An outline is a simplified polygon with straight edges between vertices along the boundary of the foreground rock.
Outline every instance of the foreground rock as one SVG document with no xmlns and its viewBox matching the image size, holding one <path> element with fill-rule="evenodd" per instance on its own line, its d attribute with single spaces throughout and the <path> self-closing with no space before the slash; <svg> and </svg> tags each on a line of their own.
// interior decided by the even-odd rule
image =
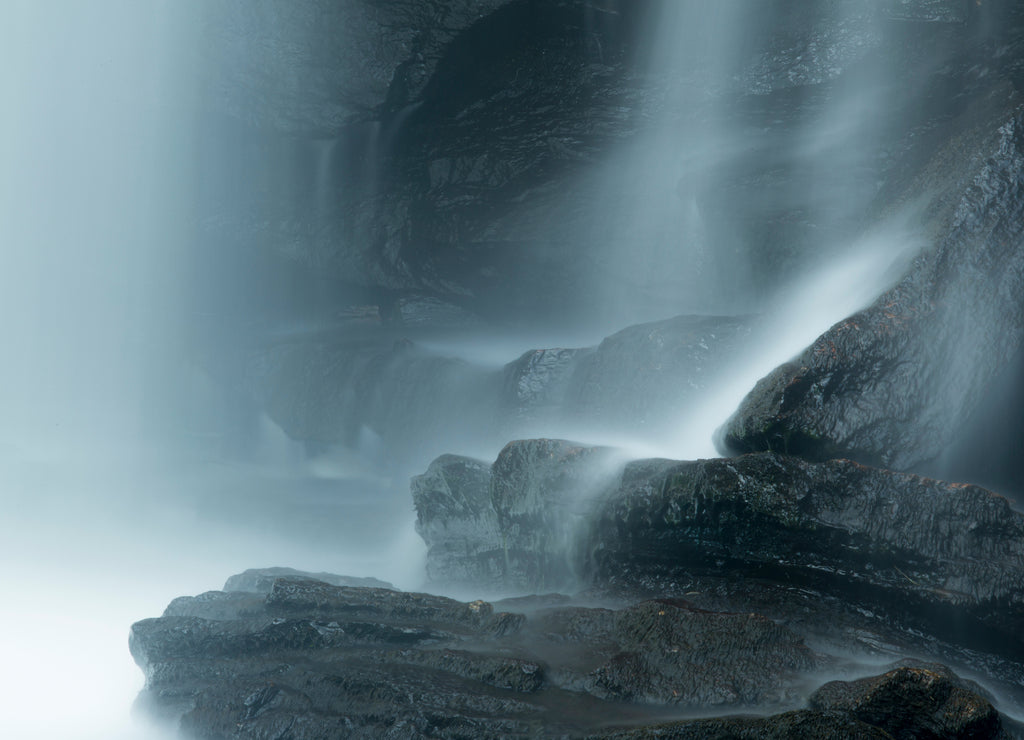
<svg viewBox="0 0 1024 740">
<path fill-rule="evenodd" d="M 1024 170 L 1024 111 L 1019 96 L 1007 86 L 996 88 L 964 117 L 972 123 L 935 159 L 923 175 L 931 185 L 925 220 L 933 244 L 915 263 L 905 278 L 868 308 L 832 327 L 792 362 L 782 366 L 759 382 L 724 429 L 724 446 L 736 451 L 772 449 L 819 460 L 843 456 L 895 469 L 918 469 L 941 454 L 958 436 L 990 385 L 1007 367 L 1024 342 Z"/>
<path fill-rule="evenodd" d="M 494 588 L 497 580 L 507 588 L 536 589 L 571 572 L 583 583 L 662 593 L 678 592 L 681 584 L 705 577 L 731 577 L 812 589 L 953 642 L 1009 657 L 1024 658 L 1024 519 L 1006 500 L 983 489 L 867 467 L 844 459 L 817 464 L 773 453 L 691 462 L 644 460 L 628 463 L 621 474 L 605 460 L 603 477 L 589 479 L 580 471 L 598 464 L 591 449 L 548 439 L 509 443 L 490 470 L 482 463 L 446 455 L 412 484 L 420 532 L 428 544 L 428 572 L 435 581 Z M 569 528 L 578 532 L 570 548 L 550 535 Z M 532 512 L 517 518 L 509 512 Z"/>
<path fill-rule="evenodd" d="M 267 594 L 215 592 L 176 600 L 162 617 L 140 621 L 132 627 L 129 649 L 148 679 L 139 702 L 193 737 L 397 738 L 528 737 L 890 737 L 948 737 L 1003 738 L 1003 722 L 987 699 L 942 667 L 898 668 L 876 679 L 829 683 L 811 697 L 811 708 L 760 719 L 727 719 L 657 725 L 681 709 L 728 712 L 746 708 L 788 708 L 807 696 L 807 674 L 837 670 L 837 660 L 812 652 L 795 633 L 759 615 L 710 613 L 673 599 L 648 601 L 617 609 L 520 603 L 529 613 L 502 612 L 484 601 L 465 603 L 437 596 L 331 585 L 304 577 L 276 579 Z M 820 734 L 823 728 L 846 734 Z"/>
<path fill-rule="evenodd" d="M 620 488 L 602 505 L 593 522 L 593 575 L 599 580 L 655 584 L 671 582 L 690 575 L 729 572 L 779 583 L 808 586 L 895 617 L 901 624 L 918 626 L 952 641 L 1004 655 L 1024 657 L 1024 516 L 1010 508 L 1008 501 L 983 489 L 870 468 L 843 459 L 817 464 L 765 452 L 733 459 L 694 462 L 640 461 L 627 465 Z"/>
<path fill-rule="evenodd" d="M 580 581 L 583 556 L 578 535 L 588 516 L 597 491 L 614 482 L 620 466 L 621 454 L 609 448 L 592 448 L 560 440 L 540 439 L 509 443 L 492 466 L 469 458 L 447 455 L 435 460 L 423 475 L 412 478 L 412 493 L 417 512 L 417 530 L 429 546 L 427 573 L 434 580 L 465 587 L 483 588 L 493 593 L 502 591 L 537 592 L 570 588 Z"/>
</svg>

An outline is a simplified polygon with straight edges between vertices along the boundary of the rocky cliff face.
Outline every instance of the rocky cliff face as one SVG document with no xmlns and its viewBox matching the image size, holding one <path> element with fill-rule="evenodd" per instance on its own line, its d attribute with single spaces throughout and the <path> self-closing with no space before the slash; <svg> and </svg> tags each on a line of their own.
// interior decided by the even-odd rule
<svg viewBox="0 0 1024 740">
<path fill-rule="evenodd" d="M 381 3 L 355 0 L 345 3 L 215 3 L 209 10 L 204 98 L 210 119 L 207 159 L 214 163 L 231 151 L 239 177 L 226 176 L 227 200 L 202 197 L 204 246 L 243 267 L 257 258 L 282 261 L 304 287 L 324 283 L 353 301 L 390 302 L 396 294 L 418 293 L 446 300 L 494 322 L 621 312 L 629 304 L 638 316 L 671 315 L 700 305 L 732 310 L 722 291 L 744 291 L 752 308 L 767 285 L 861 226 L 860 214 L 876 195 L 878 182 L 902 181 L 940 141 L 944 121 L 970 103 L 961 93 L 989 69 L 1011 70 L 1016 49 L 1001 4 L 942 1 L 807 3 L 778 0 L 697 17 L 693 38 L 658 44 L 655 31 L 686 3 L 498 0 Z M 821 142 L 835 180 L 806 157 L 806 135 L 858 81 L 880 75 L 883 66 L 894 84 L 872 92 L 875 115 L 851 135 L 871 142 L 852 150 L 841 140 Z M 744 145 L 742 154 L 705 152 L 673 160 L 650 152 L 733 129 Z M 651 204 L 645 178 L 668 167 Z M 729 20 L 745 29 L 735 44 L 726 41 Z M 196 257 L 202 270 L 214 257 L 205 251 Z M 220 172 L 201 172 L 203 182 L 224 177 Z M 260 193 L 237 199 L 257 182 Z M 621 255 L 627 242 L 636 258 Z"/>
</svg>

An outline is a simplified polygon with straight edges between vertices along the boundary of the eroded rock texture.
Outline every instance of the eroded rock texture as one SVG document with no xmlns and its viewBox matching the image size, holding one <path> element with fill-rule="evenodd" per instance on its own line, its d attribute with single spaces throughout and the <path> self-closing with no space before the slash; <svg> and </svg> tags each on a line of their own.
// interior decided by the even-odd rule
<svg viewBox="0 0 1024 740">
<path fill-rule="evenodd" d="M 977 124 L 954 139 L 925 173 L 939 191 L 928 204 L 926 220 L 935 243 L 917 258 L 906 277 L 869 307 L 834 326 L 800 355 L 759 382 L 724 429 L 724 444 L 734 450 L 774 449 L 818 460 L 844 456 L 895 469 L 915 469 L 937 458 L 957 437 L 987 389 L 1017 354 L 1024 336 L 1024 121 L 1019 97 L 1008 88 L 996 89 L 978 110 L 967 115 Z"/>
<path fill-rule="evenodd" d="M 613 449 L 588 447 L 561 440 L 538 439 L 508 443 L 492 465 L 448 454 L 434 461 L 425 473 L 412 480 L 412 492 L 417 511 L 417 530 L 428 544 L 427 573 L 441 582 L 498 591 L 540 592 L 569 588 L 579 583 L 582 560 L 579 534 L 599 492 L 616 478 L 622 455 Z"/>
<path fill-rule="evenodd" d="M 837 671 L 838 660 L 813 652 L 796 633 L 757 614 L 713 613 L 670 599 L 646 601 L 622 608 L 521 603 L 529 613 L 503 612 L 483 600 L 466 603 L 431 595 L 330 585 L 310 578 L 275 579 L 268 593 L 215 592 L 175 600 L 162 617 L 140 621 L 132 627 L 129 648 L 148 680 L 139 700 L 193 737 L 397 738 L 654 737 L 1005 737 L 1003 719 L 979 691 L 941 666 L 901 667 L 879 676 L 850 683 L 831 681 L 812 695 L 811 708 L 758 719 L 732 718 L 663 724 L 674 712 L 697 707 L 725 712 L 787 708 L 806 696 L 808 672 Z"/>
<path fill-rule="evenodd" d="M 816 464 L 769 453 L 691 463 L 639 461 L 627 465 L 620 489 L 600 507 L 592 537 L 596 575 L 604 579 L 667 582 L 688 572 L 731 573 L 789 584 L 805 584 L 892 614 L 949 638 L 1006 655 L 1024 655 L 1019 629 L 1024 612 L 1024 516 L 1011 509 L 1007 500 L 983 489 L 874 469 L 842 459 Z"/>
<path fill-rule="evenodd" d="M 627 463 L 620 479 L 612 469 L 597 479 L 581 476 L 580 468 L 598 464 L 584 448 L 547 440 L 511 443 L 488 472 L 481 463 L 472 463 L 473 477 L 462 475 L 469 462 L 452 456 L 439 459 L 413 486 L 422 534 L 428 545 L 428 570 L 435 581 L 480 586 L 497 574 L 515 574 L 504 585 L 528 591 L 574 574 L 576 583 L 646 589 L 651 593 L 678 591 L 678 584 L 700 577 L 729 577 L 811 588 L 915 626 L 952 642 L 1006 656 L 1024 656 L 1024 516 L 1012 509 L 1006 499 L 980 488 L 871 468 L 843 459 L 817 464 L 768 452 L 731 459 L 688 462 L 645 460 Z M 436 483 L 449 475 L 466 486 L 459 495 L 476 502 L 476 509 L 452 507 L 450 489 Z M 571 523 L 577 533 L 570 549 L 551 535 Z M 505 551 L 511 564 L 500 567 Z"/>
</svg>

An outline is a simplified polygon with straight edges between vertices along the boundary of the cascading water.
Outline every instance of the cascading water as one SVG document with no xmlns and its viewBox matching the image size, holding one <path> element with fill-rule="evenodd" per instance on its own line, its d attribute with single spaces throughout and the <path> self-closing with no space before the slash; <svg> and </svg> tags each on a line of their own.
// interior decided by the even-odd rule
<svg viewBox="0 0 1024 740">
<path fill-rule="evenodd" d="M 456 332 L 385 329 L 385 304 L 401 279 L 374 262 L 383 289 L 311 273 L 371 260 L 350 215 L 373 216 L 405 171 L 386 167 L 410 124 L 430 106 L 385 106 L 338 131 L 283 136 L 196 112 L 201 73 L 185 61 L 206 16 L 195 4 L 114 0 L 58 9 L 16 0 L 3 31 L 3 96 L 11 108 L 0 141 L 6 168 L 0 180 L 0 304 L 11 324 L 0 376 L 0 478 L 7 514 L 0 525 L 0 546 L 15 607 L 0 614 L 9 664 L 2 693 L 21 708 L 5 726 L 14 737 L 157 738 L 159 730 L 128 725 L 128 706 L 141 681 L 123 646 L 128 623 L 160 611 L 172 596 L 219 587 L 225 575 L 255 566 L 280 565 L 380 577 L 406 588 L 420 585 L 423 546 L 413 531 L 407 479 L 444 451 L 493 458 L 509 435 L 562 437 L 621 446 L 634 456 L 715 457 L 713 434 L 758 379 L 882 291 L 920 244 L 912 213 L 869 210 L 885 172 L 879 134 L 916 103 L 888 85 L 889 70 L 871 54 L 885 26 L 856 1 L 819 3 L 809 12 L 785 2 L 663 0 L 643 38 L 636 108 L 624 136 L 574 176 L 592 215 L 573 234 L 597 267 L 586 274 L 590 326 L 518 324 L 515 334 L 481 336 L 471 323 Z M 505 421 L 495 396 L 508 392 L 507 365 L 531 348 L 588 346 L 628 324 L 681 314 L 746 314 L 760 312 L 743 347 L 683 413 L 673 430 L 597 430 L 569 414 Z M 314 339 L 317 352 L 337 336 L 375 352 L 338 365 L 324 398 L 259 386 L 262 377 L 317 377 L 319 355 L 286 352 Z M 301 410 L 299 442 L 277 426 L 289 403 Z M 440 159 L 426 163 L 424 177 L 476 165 Z M 587 5 L 588 18 L 617 12 L 618 2 Z M 588 64 L 601 66 L 610 52 L 595 41 Z M 447 275 L 413 275 L 431 287 L 449 285 Z M 375 303 L 351 329 L 352 304 Z M 483 174 L 452 201 L 489 186 Z M 316 414 L 325 408 L 349 415 L 341 421 Z"/>
</svg>

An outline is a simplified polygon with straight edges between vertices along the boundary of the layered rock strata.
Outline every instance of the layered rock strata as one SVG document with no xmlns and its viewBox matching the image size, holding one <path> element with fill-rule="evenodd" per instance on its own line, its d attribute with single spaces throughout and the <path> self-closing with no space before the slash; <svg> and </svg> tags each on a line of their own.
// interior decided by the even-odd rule
<svg viewBox="0 0 1024 740">
<path fill-rule="evenodd" d="M 542 599 L 508 604 L 527 612 L 503 611 L 484 601 L 466 603 L 431 595 L 332 585 L 306 577 L 277 578 L 266 592 L 216 592 L 174 600 L 163 616 L 134 624 L 129 648 L 148 679 L 139 701 L 192 737 L 398 738 L 641 737 L 1006 737 L 1007 725 L 980 688 L 962 681 L 942 666 L 901 666 L 868 680 L 830 682 L 810 695 L 809 707 L 768 717 L 669 722 L 687 708 L 729 713 L 744 709 L 787 709 L 806 697 L 808 675 L 837 674 L 840 661 L 814 652 L 792 631 L 756 614 L 709 613 L 674 599 L 651 600 L 617 608 L 544 604 Z"/>
<path fill-rule="evenodd" d="M 814 589 L 957 643 L 1011 657 L 1024 657 L 1024 516 L 1012 509 L 1007 500 L 981 488 L 871 468 L 844 459 L 815 463 L 772 453 L 693 462 L 645 460 L 631 462 L 595 481 L 580 475 L 580 466 L 594 465 L 585 448 L 547 439 L 510 443 L 492 467 L 451 456 L 440 458 L 412 485 L 420 532 L 428 544 L 428 572 L 437 582 L 481 587 L 499 578 L 505 587 L 536 591 L 548 577 L 573 573 L 578 585 L 595 584 L 670 593 L 695 577 L 733 577 Z M 572 549 L 545 535 L 571 524 L 577 533 Z M 506 552 L 515 553 L 513 568 L 503 559 Z M 457 482 L 455 488 L 437 485 L 449 478 Z M 588 502 L 582 513 L 570 502 Z M 523 519 L 509 512 L 537 512 Z M 578 558 L 567 572 L 565 558 Z"/>
</svg>

